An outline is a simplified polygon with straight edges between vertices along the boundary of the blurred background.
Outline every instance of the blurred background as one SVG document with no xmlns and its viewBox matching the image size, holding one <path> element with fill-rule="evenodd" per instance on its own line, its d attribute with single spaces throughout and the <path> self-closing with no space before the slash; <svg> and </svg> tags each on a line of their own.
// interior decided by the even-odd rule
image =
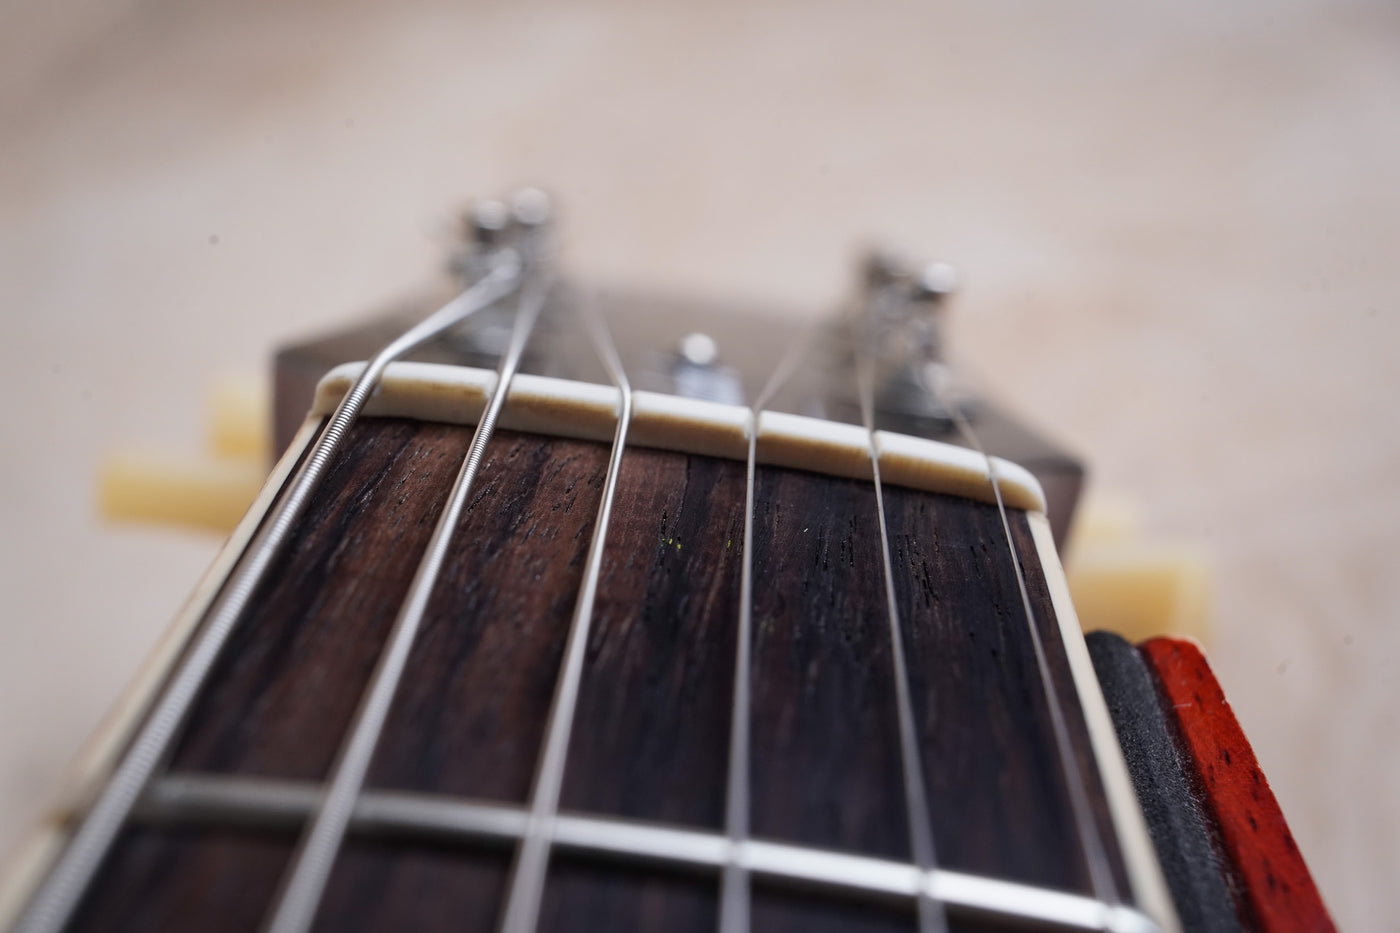
<svg viewBox="0 0 1400 933">
<path fill-rule="evenodd" d="M 568 267 L 591 279 L 771 300 L 815 319 L 848 289 L 853 248 L 875 236 L 959 265 L 968 283 L 955 308 L 954 341 L 997 395 L 1088 459 L 1096 486 L 1136 497 L 1152 533 L 1201 546 L 1215 571 L 1213 661 L 1339 925 L 1348 930 L 1393 930 L 1400 911 L 1400 729 L 1395 666 L 1400 650 L 1400 424 L 1393 409 L 1400 384 L 1400 5 L 1376 2 L 947 3 L 713 2 L 705 3 L 177 2 L 170 0 L 8 0 L 0 9 L 0 380 L 4 394 L 0 497 L 0 852 L 13 846 L 217 549 L 215 535 L 103 525 L 95 516 L 94 471 L 103 451 L 134 441 L 192 449 L 201 443 L 204 393 L 215 373 L 265 370 L 275 344 L 337 325 L 433 280 L 466 198 L 536 181 L 563 202 Z"/>
</svg>

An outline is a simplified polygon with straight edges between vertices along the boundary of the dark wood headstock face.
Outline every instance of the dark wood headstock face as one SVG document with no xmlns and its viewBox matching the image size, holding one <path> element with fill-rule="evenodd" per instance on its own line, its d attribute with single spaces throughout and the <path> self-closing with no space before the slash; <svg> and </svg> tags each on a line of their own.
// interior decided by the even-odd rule
<svg viewBox="0 0 1400 933">
<path fill-rule="evenodd" d="M 541 319 L 541 331 L 524 363 L 522 371 L 599 383 L 608 381 L 586 339 L 574 322 L 577 303 L 588 300 L 603 314 L 635 388 L 751 403 L 760 393 L 776 365 L 803 335 L 801 320 L 815 317 L 760 303 L 722 302 L 579 283 L 564 287 Z M 284 449 L 302 422 L 319 379 L 336 364 L 366 358 L 433 308 L 436 298 L 426 298 L 388 311 L 366 323 L 284 347 L 275 358 L 275 425 L 277 450 Z M 987 452 L 1023 465 L 1034 474 L 1044 490 L 1057 543 L 1063 543 L 1085 478 L 1081 460 L 991 401 L 974 397 L 965 400 L 965 410 Z M 839 422 L 860 424 L 861 418 L 855 394 L 855 377 L 844 335 L 838 328 L 839 312 L 828 314 L 832 324 L 806 370 L 776 402 L 778 407 Z M 969 443 L 955 425 L 909 398 L 922 387 L 901 385 L 877 402 L 875 415 L 878 428 L 960 445 Z M 440 338 L 414 352 L 411 359 L 491 368 L 503 342 L 506 320 L 491 326 Z M 684 358 L 685 339 L 697 333 L 712 339 L 719 356 L 711 365 L 697 365 Z"/>
</svg>

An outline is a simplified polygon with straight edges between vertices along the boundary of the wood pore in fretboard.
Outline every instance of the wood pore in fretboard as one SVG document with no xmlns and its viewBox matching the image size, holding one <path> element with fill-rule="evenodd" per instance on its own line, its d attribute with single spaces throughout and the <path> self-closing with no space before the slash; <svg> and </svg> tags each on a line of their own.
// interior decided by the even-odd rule
<svg viewBox="0 0 1400 933">
<path fill-rule="evenodd" d="M 117 841 L 72 923 L 72 930 L 255 930 L 269 908 L 320 786 L 327 778 L 472 434 L 469 427 L 373 417 L 362 420 L 222 653 L 161 776 Z M 499 921 L 608 465 L 607 444 L 497 431 L 411 653 L 365 784 L 364 799 L 323 895 L 317 930 L 492 930 Z M 624 453 L 571 736 L 539 928 L 715 930 L 719 903 L 745 511 L 745 464 L 697 455 L 630 448 Z M 912 872 L 891 636 L 874 487 L 870 482 L 760 465 L 754 494 L 749 832 L 764 845 L 752 870 L 754 930 L 916 930 L 916 899 L 895 883 Z M 1083 822 L 1077 819 L 1028 622 L 1036 626 L 1116 901 L 1134 900 L 1043 570 L 1024 513 L 1008 514 L 1034 617 L 1028 621 L 998 508 L 949 495 L 885 488 L 894 590 L 938 871 L 1003 881 L 1008 896 L 1047 889 L 1096 901 Z M 954 897 L 945 903 L 952 930 L 1020 929 L 990 906 Z"/>
</svg>

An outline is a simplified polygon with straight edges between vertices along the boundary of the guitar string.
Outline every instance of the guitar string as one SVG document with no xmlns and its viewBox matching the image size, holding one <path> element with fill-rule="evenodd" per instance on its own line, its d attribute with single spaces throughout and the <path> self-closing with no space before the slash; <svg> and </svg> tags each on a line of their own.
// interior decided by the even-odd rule
<svg viewBox="0 0 1400 933">
<path fill-rule="evenodd" d="M 875 432 L 873 364 L 868 349 L 861 347 L 856 350 L 856 376 L 862 419 L 868 438 L 879 527 L 896 693 L 901 753 L 912 853 L 921 870 L 929 872 L 937 868 L 936 852 L 931 829 L 931 819 L 913 712 L 900 616 L 897 604 L 878 450 Z M 920 933 L 947 933 L 948 925 L 944 905 L 925 889 L 921 890 L 918 899 Z"/>
<path fill-rule="evenodd" d="M 209 612 L 184 661 L 167 686 L 77 830 L 14 928 L 14 933 L 59 933 L 67 924 L 134 805 L 169 751 L 170 746 L 235 626 L 340 449 L 345 436 L 390 363 L 517 290 L 521 280 L 519 256 L 510 249 L 496 253 L 486 274 L 454 299 L 387 345 L 369 362 L 336 409 L 287 488 L 286 496 L 269 514 Z"/>
<path fill-rule="evenodd" d="M 728 849 L 721 882 L 721 906 L 718 925 L 721 933 L 747 933 L 749 928 L 750 876 L 740 857 L 749 832 L 749 758 L 752 614 L 753 536 L 758 420 L 764 408 L 788 381 L 814 346 L 819 332 L 813 329 L 782 358 L 750 408 L 748 423 L 748 445 L 746 467 L 745 514 L 741 561 L 740 602 L 734 674 L 725 824 Z"/>
<path fill-rule="evenodd" d="M 520 292 L 514 327 L 499 366 L 491 398 L 475 429 L 469 449 L 405 597 L 332 775 L 325 796 L 306 830 L 266 929 L 271 933 L 302 933 L 310 928 L 342 844 L 344 836 L 432 594 L 468 500 L 527 343 L 552 286 L 552 277 L 547 269 L 532 270 Z"/>
<path fill-rule="evenodd" d="M 505 933 L 528 933 L 535 929 L 542 899 L 568 748 L 575 716 L 589 632 L 610 519 L 633 408 L 632 390 L 615 344 L 600 314 L 590 299 L 582 299 L 579 310 L 600 359 L 620 393 L 620 408 L 603 493 L 583 574 L 583 582 L 572 619 L 561 672 L 552 707 L 527 825 L 517 854 L 501 929 Z"/>
<path fill-rule="evenodd" d="M 1001 524 L 1017 582 L 1020 597 L 1050 715 L 1059 758 L 1070 796 L 1071 808 L 1090 874 L 1091 890 L 1108 912 L 1121 904 L 1121 894 L 1109 863 L 1103 838 L 1089 802 L 1081 771 L 1069 737 L 1067 721 L 1060 700 L 1054 673 L 1050 666 L 1030 598 L 1020 557 L 1012 534 L 995 461 L 987 452 L 958 402 L 952 399 L 942 399 L 960 433 L 985 460 Z"/>
</svg>

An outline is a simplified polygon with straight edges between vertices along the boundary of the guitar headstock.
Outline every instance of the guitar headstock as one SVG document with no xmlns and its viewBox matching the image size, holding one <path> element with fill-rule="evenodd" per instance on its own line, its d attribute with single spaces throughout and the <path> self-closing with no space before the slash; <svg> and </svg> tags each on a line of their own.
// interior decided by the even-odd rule
<svg viewBox="0 0 1400 933">
<path fill-rule="evenodd" d="M 979 442 L 986 452 L 1019 463 L 1034 474 L 1045 491 L 1057 542 L 1063 542 L 1083 485 L 1084 467 L 1078 458 L 962 381 L 948 351 L 950 315 L 958 282 L 956 270 L 944 263 L 916 264 L 886 249 L 860 256 L 853 264 L 853 288 L 824 309 L 786 308 L 761 301 L 716 300 L 596 282 L 584 274 L 563 273 L 521 364 L 521 372 L 605 384 L 608 380 L 579 326 L 578 303 L 589 302 L 605 319 L 632 385 L 639 389 L 733 404 L 753 404 L 784 359 L 794 362 L 790 376 L 766 407 L 847 424 L 861 424 L 858 356 L 870 363 L 874 428 L 966 446 Z M 422 295 L 376 313 L 365 323 L 286 345 L 275 357 L 275 449 L 283 449 L 300 425 L 322 376 L 338 364 L 367 357 L 479 271 L 483 258 L 521 235 L 520 205 L 489 201 L 476 204 L 464 217 L 462 241 L 449 254 L 444 281 Z M 486 312 L 468 326 L 429 342 L 407 359 L 491 368 L 510 332 L 507 312 Z"/>
</svg>

